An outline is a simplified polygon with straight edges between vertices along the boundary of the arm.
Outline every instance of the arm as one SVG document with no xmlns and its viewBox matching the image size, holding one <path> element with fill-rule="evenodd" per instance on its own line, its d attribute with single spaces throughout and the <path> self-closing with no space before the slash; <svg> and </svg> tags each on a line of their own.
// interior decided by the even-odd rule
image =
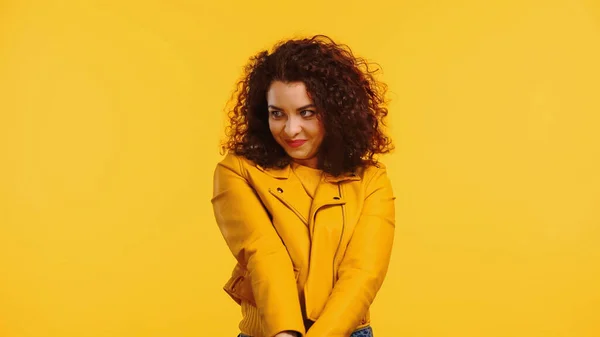
<svg viewBox="0 0 600 337">
<path fill-rule="evenodd" d="M 264 328 L 265 336 L 271 337 L 285 331 L 294 331 L 304 334 L 304 328 L 292 263 L 286 249 L 272 224 L 267 212 L 253 189 L 248 183 L 244 175 L 240 159 L 232 155 L 228 155 L 225 159 L 218 164 L 214 176 L 214 188 L 212 202 L 216 221 L 229 248 L 239 263 L 249 271 L 252 289 Z"/>
<path fill-rule="evenodd" d="M 393 191 L 385 169 L 380 167 L 367 185 L 367 192 L 363 210 L 350 241 L 345 255 L 340 265 L 337 281 L 321 315 L 307 333 L 305 337 L 345 337 L 350 336 L 368 310 L 382 284 L 388 269 L 395 228 L 395 212 Z"/>
</svg>

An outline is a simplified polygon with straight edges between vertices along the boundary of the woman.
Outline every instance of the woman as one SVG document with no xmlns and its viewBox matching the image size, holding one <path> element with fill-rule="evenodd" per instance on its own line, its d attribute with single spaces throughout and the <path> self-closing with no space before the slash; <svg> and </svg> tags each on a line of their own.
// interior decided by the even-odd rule
<svg viewBox="0 0 600 337">
<path fill-rule="evenodd" d="M 263 51 L 252 58 L 235 94 L 235 104 L 230 113 L 229 137 L 224 147 L 230 151 L 215 169 L 213 203 L 216 220 L 227 244 L 237 261 L 231 277 L 223 289 L 242 307 L 241 336 L 268 337 L 306 336 L 313 337 L 372 336 L 369 308 L 384 279 L 389 263 L 395 227 L 393 191 L 384 166 L 377 163 L 373 156 L 391 151 L 391 142 L 380 129 L 387 112 L 384 99 L 385 85 L 375 80 L 366 61 L 355 57 L 349 49 L 324 36 L 316 36 L 309 39 L 295 39 L 279 43 L 271 53 Z"/>
</svg>

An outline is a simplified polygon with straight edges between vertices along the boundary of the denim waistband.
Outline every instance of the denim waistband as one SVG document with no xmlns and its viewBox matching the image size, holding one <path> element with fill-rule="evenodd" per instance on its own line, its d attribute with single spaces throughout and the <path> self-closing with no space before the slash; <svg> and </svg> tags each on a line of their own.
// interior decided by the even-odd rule
<svg viewBox="0 0 600 337">
<path fill-rule="evenodd" d="M 366 326 L 366 327 L 359 329 L 353 332 L 350 336 L 351 337 L 373 337 L 373 331 L 371 327 L 370 326 Z M 239 333 L 238 337 L 253 337 L 243 334 Z"/>
</svg>

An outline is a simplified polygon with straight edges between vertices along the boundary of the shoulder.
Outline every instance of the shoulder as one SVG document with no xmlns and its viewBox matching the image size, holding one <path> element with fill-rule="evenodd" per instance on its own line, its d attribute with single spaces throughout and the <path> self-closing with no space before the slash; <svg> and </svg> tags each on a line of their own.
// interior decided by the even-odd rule
<svg viewBox="0 0 600 337">
<path fill-rule="evenodd" d="M 217 164 L 216 170 L 223 169 L 227 169 L 232 170 L 240 174 L 245 172 L 252 167 L 256 167 L 256 164 L 251 161 L 243 156 L 236 154 L 232 152 L 228 152 Z"/>
<path fill-rule="evenodd" d="M 376 165 L 371 165 L 364 167 L 362 175 L 362 182 L 365 189 L 368 195 L 377 191 L 388 190 L 390 194 L 393 194 L 392 184 L 389 178 L 387 168 L 385 164 L 381 163 L 377 163 Z"/>
<path fill-rule="evenodd" d="M 368 183 L 379 176 L 387 175 L 387 168 L 385 164 L 379 162 L 375 164 L 369 164 L 358 169 L 357 173 L 365 183 Z"/>
<path fill-rule="evenodd" d="M 223 186 L 240 181 L 248 181 L 248 167 L 250 164 L 248 160 L 241 156 L 231 153 L 227 153 L 216 165 L 213 174 L 213 186 Z"/>
</svg>

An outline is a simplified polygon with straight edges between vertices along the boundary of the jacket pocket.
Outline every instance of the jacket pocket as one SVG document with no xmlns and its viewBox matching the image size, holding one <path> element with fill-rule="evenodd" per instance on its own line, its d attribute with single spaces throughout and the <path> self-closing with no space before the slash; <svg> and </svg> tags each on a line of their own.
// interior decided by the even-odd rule
<svg viewBox="0 0 600 337">
<path fill-rule="evenodd" d="M 256 302 L 255 300 L 247 270 L 238 264 L 234 269 L 231 278 L 227 282 L 223 288 L 226 293 L 237 303 L 241 305 L 241 302 L 244 301 L 256 306 Z M 297 283 L 300 272 L 299 269 L 294 268 L 294 275 Z"/>
<path fill-rule="evenodd" d="M 360 327 L 365 326 L 370 324 L 370 308 L 365 314 L 361 320 L 360 323 Z"/>
<path fill-rule="evenodd" d="M 236 302 L 239 304 L 243 301 L 247 302 L 253 305 L 256 305 L 251 286 L 249 278 L 247 276 L 247 270 L 246 270 L 238 264 L 234 269 L 231 278 L 227 282 L 223 288 L 228 295 Z"/>
</svg>

